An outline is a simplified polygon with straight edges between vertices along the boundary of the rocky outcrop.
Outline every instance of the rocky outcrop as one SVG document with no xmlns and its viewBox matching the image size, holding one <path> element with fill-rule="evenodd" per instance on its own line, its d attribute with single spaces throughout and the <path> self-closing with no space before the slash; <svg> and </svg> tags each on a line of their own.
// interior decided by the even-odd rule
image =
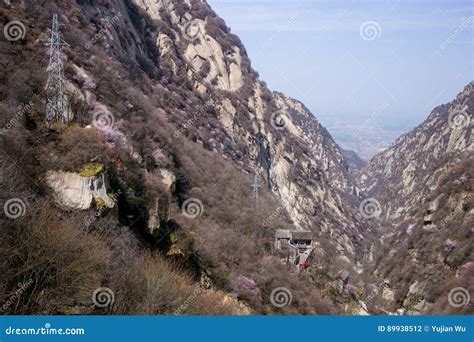
<svg viewBox="0 0 474 342">
<path fill-rule="evenodd" d="M 162 217 L 160 217 L 160 210 L 159 212 L 160 205 L 160 201 L 163 201 L 163 199 L 157 197 L 149 209 L 148 207 L 148 220 L 147 225 L 148 233 L 156 237 L 158 237 L 160 226 L 161 228 L 161 223 Z"/>
<path fill-rule="evenodd" d="M 54 171 L 48 171 L 45 178 L 47 184 L 53 191 L 56 202 L 63 208 L 81 210 L 89 209 L 95 201 L 96 204 L 110 208 L 114 207 L 114 200 L 108 196 L 107 192 L 106 177 L 105 173 L 100 173 L 100 174 L 88 177 L 84 177 L 72 172 Z"/>
<path fill-rule="evenodd" d="M 175 32 L 186 46 L 181 52 L 188 65 L 188 75 L 192 80 L 197 73 L 203 75 L 206 82 L 222 90 L 231 91 L 237 91 L 244 85 L 242 65 L 242 55 L 239 47 L 235 45 L 225 51 L 217 39 L 207 32 L 207 21 L 200 18 L 195 18 L 192 11 L 187 11 L 184 9 L 190 5 L 189 1 L 177 4 L 172 1 L 135 0 L 134 3 L 148 13 L 152 19 L 161 20 L 166 20 L 165 15 L 169 15 L 174 26 Z M 174 56 L 171 61 L 175 72 L 177 63 L 175 61 L 178 57 L 171 42 L 174 37 L 170 37 L 160 33 L 157 40 L 157 45 L 160 49 L 161 55 Z"/>
<path fill-rule="evenodd" d="M 176 177 L 174 173 L 167 169 L 161 167 L 160 172 L 160 179 L 165 189 L 165 191 L 170 193 L 174 192 L 176 183 Z"/>
<path fill-rule="evenodd" d="M 164 190 L 162 194 L 156 198 L 152 204 L 148 208 L 148 220 L 147 225 L 148 233 L 156 237 L 159 235 L 162 222 L 168 222 L 170 219 L 170 195 L 175 191 L 176 181 L 176 176 L 170 171 L 161 167 L 160 172 L 160 180 Z"/>
<path fill-rule="evenodd" d="M 191 67 L 190 74 L 201 72 L 207 66 L 205 74 L 205 78 L 209 83 L 216 82 L 216 86 L 221 90 L 235 91 L 239 89 L 243 84 L 241 66 L 241 59 L 239 47 L 234 46 L 231 52 L 225 54 L 220 44 L 210 35 L 206 34 L 205 21 L 199 19 L 195 19 L 190 22 L 186 23 L 182 28 L 184 36 L 189 42 L 184 54 Z"/>
</svg>

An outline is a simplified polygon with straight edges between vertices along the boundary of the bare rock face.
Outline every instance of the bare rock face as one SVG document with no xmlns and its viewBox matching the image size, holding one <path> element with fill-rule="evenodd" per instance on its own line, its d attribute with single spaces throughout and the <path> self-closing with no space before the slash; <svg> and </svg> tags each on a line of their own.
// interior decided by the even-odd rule
<svg viewBox="0 0 474 342">
<path fill-rule="evenodd" d="M 161 219 L 159 213 L 159 208 L 160 198 L 157 198 L 153 204 L 148 210 L 148 220 L 147 224 L 148 232 L 149 233 L 154 236 L 158 236 L 159 230 L 161 226 Z"/>
<path fill-rule="evenodd" d="M 207 83 L 215 85 L 219 89 L 229 91 L 237 91 L 244 85 L 241 52 L 239 46 L 233 46 L 226 50 L 222 46 L 212 35 L 207 33 L 207 21 L 199 18 L 193 17 L 194 12 L 185 10 L 191 3 L 186 1 L 181 2 L 165 1 L 135 0 L 134 3 L 148 13 L 152 19 L 163 20 L 166 13 L 171 19 L 177 34 L 188 46 L 181 52 L 188 65 L 188 76 L 192 79 L 195 74 L 203 73 Z M 170 42 L 173 37 L 169 37 L 163 34 L 159 34 L 157 41 L 157 45 L 163 55 L 179 58 L 173 51 L 173 47 Z M 171 61 L 174 70 L 176 70 L 176 63 L 172 58 Z M 206 6 L 205 2 L 201 2 Z"/>
<path fill-rule="evenodd" d="M 93 200 L 109 208 L 114 207 L 114 201 L 108 196 L 107 191 L 105 173 L 103 173 L 89 177 L 83 177 L 73 172 L 53 171 L 48 171 L 46 178 L 46 182 L 53 191 L 56 200 L 59 205 L 65 208 L 72 209 L 83 210 L 91 208 Z"/>
<path fill-rule="evenodd" d="M 215 128 L 212 147 L 215 152 L 222 153 L 231 152 L 232 158 L 244 168 L 256 170 L 270 189 L 277 195 L 297 229 L 308 229 L 318 234 L 330 236 L 337 253 L 349 260 L 355 257 L 355 244 L 359 243 L 369 231 L 358 213 L 357 207 L 342 199 L 347 196 L 355 199 L 359 191 L 342 151 L 326 130 L 302 103 L 283 94 L 270 91 L 251 68 L 249 59 L 239 39 L 231 33 L 221 18 L 216 15 L 205 1 L 169 1 L 135 0 L 134 4 L 156 21 L 166 22 L 167 30 L 157 31 L 154 40 L 159 54 L 175 73 L 189 78 L 198 92 L 212 98 L 209 102 L 215 111 L 219 126 Z M 247 147 L 245 151 L 237 150 L 242 146 Z M 234 157 L 243 153 L 243 158 Z"/>
<path fill-rule="evenodd" d="M 382 240 L 392 248 L 388 254 L 382 250 L 376 251 L 382 258 L 377 272 L 398 282 L 396 275 L 410 271 L 402 284 L 396 284 L 402 295 L 398 300 L 409 314 L 417 314 L 430 312 L 441 305 L 433 302 L 433 288 L 450 288 L 454 279 L 463 287 L 469 288 L 469 281 L 457 275 L 462 266 L 472 259 L 472 247 L 474 243 L 473 218 L 470 214 L 474 206 L 474 130 L 474 83 L 470 82 L 451 103 L 436 107 L 424 122 L 412 131 L 401 136 L 390 148 L 374 157 L 359 173 L 358 180 L 365 197 L 373 197 L 380 203 L 381 215 L 380 230 Z M 392 266 L 390 274 L 383 274 L 387 264 Z"/>
<path fill-rule="evenodd" d="M 474 102 L 474 86 L 471 82 L 451 103 L 435 108 L 425 122 L 410 132 L 401 136 L 390 148 L 374 157 L 372 161 L 360 171 L 358 179 L 363 191 L 370 196 L 374 195 L 383 205 L 382 215 L 387 218 L 398 218 L 407 215 L 410 208 L 415 208 L 425 201 L 438 185 L 441 178 L 447 175 L 453 167 L 461 161 L 472 157 L 474 150 L 473 120 Z"/>
<path fill-rule="evenodd" d="M 160 178 L 162 183 L 165 187 L 166 192 L 174 192 L 174 190 L 176 183 L 176 177 L 171 171 L 164 168 L 160 168 Z"/>
<path fill-rule="evenodd" d="M 233 47 L 232 52 L 224 54 L 221 45 L 212 37 L 206 34 L 205 21 L 198 19 L 194 19 L 191 23 L 187 23 L 183 29 L 185 35 L 191 42 L 188 46 L 185 52 L 185 56 L 191 65 L 190 73 L 200 72 L 207 62 L 209 66 L 209 70 L 206 76 L 206 80 L 211 83 L 215 80 L 219 89 L 231 91 L 236 91 L 243 85 L 242 76 L 240 51 L 238 47 Z M 192 30 L 193 26 L 196 29 Z"/>
<path fill-rule="evenodd" d="M 170 193 L 174 192 L 176 184 L 176 177 L 171 171 L 161 167 L 160 172 L 160 179 L 162 184 L 164 188 L 164 193 L 157 197 L 148 209 L 148 220 L 147 225 L 148 232 L 152 235 L 156 237 L 158 236 L 159 232 L 162 222 L 166 222 L 170 220 L 170 198 L 169 200 Z"/>
</svg>

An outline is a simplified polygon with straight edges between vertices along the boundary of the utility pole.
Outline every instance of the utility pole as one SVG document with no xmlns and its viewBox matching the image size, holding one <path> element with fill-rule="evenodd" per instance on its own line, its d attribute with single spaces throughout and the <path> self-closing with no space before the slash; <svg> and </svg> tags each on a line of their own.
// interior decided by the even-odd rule
<svg viewBox="0 0 474 342">
<path fill-rule="evenodd" d="M 51 127 L 54 122 L 59 122 L 65 124 L 69 123 L 69 103 L 68 96 L 65 89 L 64 70 L 64 66 L 62 60 L 62 46 L 70 46 L 62 40 L 59 28 L 63 25 L 59 23 L 57 14 L 53 14 L 53 19 L 51 33 L 51 37 L 46 45 L 50 47 L 50 55 L 49 64 L 47 70 L 48 74 L 47 87 L 47 103 L 45 119 L 47 125 Z"/>
<path fill-rule="evenodd" d="M 365 247 L 364 245 L 364 251 L 363 249 L 364 254 L 363 259 L 365 262 L 369 261 L 370 257 L 369 250 L 366 245 Z"/>
<path fill-rule="evenodd" d="M 252 183 L 251 187 L 253 188 L 253 196 L 255 204 L 255 208 L 258 216 L 259 212 L 259 189 L 260 187 L 258 178 L 258 174 L 259 173 L 255 172 L 253 185 Z"/>
</svg>

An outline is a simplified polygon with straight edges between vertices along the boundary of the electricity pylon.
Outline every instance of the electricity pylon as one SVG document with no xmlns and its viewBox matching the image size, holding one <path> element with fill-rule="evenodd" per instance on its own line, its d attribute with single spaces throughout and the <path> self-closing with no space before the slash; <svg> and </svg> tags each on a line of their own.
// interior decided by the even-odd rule
<svg viewBox="0 0 474 342">
<path fill-rule="evenodd" d="M 61 51 L 63 46 L 70 46 L 61 39 L 59 27 L 63 25 L 59 23 L 57 14 L 53 14 L 53 19 L 51 33 L 51 37 L 46 45 L 50 47 L 50 55 L 49 64 L 47 70 L 48 74 L 47 87 L 47 103 L 45 119 L 47 125 L 50 126 L 55 122 L 59 122 L 65 124 L 69 123 L 69 102 L 65 87 L 64 72 L 64 68 Z"/>
<path fill-rule="evenodd" d="M 258 216 L 259 212 L 259 189 L 260 187 L 258 178 L 258 174 L 259 173 L 255 172 L 253 185 L 252 183 L 251 187 L 253 188 L 253 196 L 255 204 L 255 208 Z"/>
</svg>

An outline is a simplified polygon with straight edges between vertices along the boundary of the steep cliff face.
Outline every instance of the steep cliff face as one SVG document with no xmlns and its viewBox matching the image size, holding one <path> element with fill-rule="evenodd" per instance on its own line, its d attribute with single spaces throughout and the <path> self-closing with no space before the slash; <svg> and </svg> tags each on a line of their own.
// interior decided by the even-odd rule
<svg viewBox="0 0 474 342">
<path fill-rule="evenodd" d="M 474 180 L 473 173 L 474 153 L 473 111 L 474 105 L 474 83 L 470 83 L 452 102 L 437 107 L 421 125 L 398 139 L 390 148 L 376 156 L 359 172 L 359 180 L 364 196 L 373 198 L 378 204 L 381 239 L 377 246 L 378 257 L 374 266 L 376 275 L 389 278 L 396 295 L 390 303 L 395 307 L 402 308 L 411 314 L 432 312 L 447 313 L 459 310 L 466 313 L 473 308 L 468 305 L 459 306 L 447 305 L 447 295 L 439 297 L 440 293 L 446 294 L 457 286 L 472 292 L 472 269 L 474 238 Z"/>
<path fill-rule="evenodd" d="M 174 2 L 134 1 L 154 19 L 168 24 L 169 32 L 158 34 L 157 48 L 177 69 L 181 62 L 187 75 L 197 91 L 211 99 L 208 103 L 216 112 L 221 133 L 212 142 L 221 153 L 230 155 L 237 162 L 256 169 L 264 178 L 269 188 L 278 195 L 282 204 L 289 213 L 296 226 L 302 229 L 309 229 L 317 233 L 335 235 L 334 241 L 338 241 L 338 249 L 342 254 L 352 258 L 354 254 L 353 240 L 361 239 L 360 218 L 349 203 L 341 199 L 341 192 L 346 196 L 357 193 L 357 188 L 339 147 L 303 104 L 282 94 L 270 92 L 252 69 L 244 48 L 236 36 L 231 34 L 222 20 L 216 16 L 204 1 L 184 2 Z M 203 137 L 197 136 L 196 140 L 201 141 Z"/>
<path fill-rule="evenodd" d="M 382 216 L 391 219 L 410 217 L 410 209 L 414 209 L 425 202 L 439 185 L 440 179 L 446 176 L 458 162 L 471 158 L 474 150 L 472 109 L 474 105 L 473 83 L 471 83 L 450 103 L 435 108 L 426 120 L 419 126 L 412 131 L 401 136 L 390 148 L 374 157 L 368 165 L 362 169 L 359 175 L 359 182 L 363 191 L 369 195 L 374 195 L 382 204 Z"/>
</svg>

